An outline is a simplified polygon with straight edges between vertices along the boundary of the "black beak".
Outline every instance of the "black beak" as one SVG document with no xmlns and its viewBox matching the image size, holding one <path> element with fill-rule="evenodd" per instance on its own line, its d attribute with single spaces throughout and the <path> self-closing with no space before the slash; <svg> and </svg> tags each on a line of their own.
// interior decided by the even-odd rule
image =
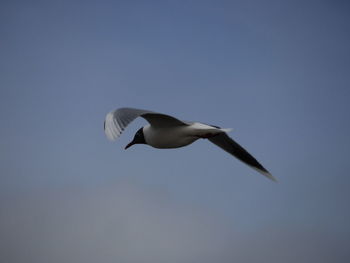
<svg viewBox="0 0 350 263">
<path fill-rule="evenodd" d="M 136 143 L 133 141 L 130 142 L 130 143 L 125 146 L 125 150 L 129 148 L 130 147 Z"/>
</svg>

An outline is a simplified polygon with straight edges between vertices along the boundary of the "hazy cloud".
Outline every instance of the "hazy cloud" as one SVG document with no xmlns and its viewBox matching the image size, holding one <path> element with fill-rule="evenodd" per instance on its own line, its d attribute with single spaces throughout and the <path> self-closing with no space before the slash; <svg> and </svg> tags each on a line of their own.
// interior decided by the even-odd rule
<svg viewBox="0 0 350 263">
<path fill-rule="evenodd" d="M 315 231 L 295 231 L 275 228 L 260 232 L 243 233 L 233 228 L 232 224 L 217 215 L 213 215 L 204 209 L 174 202 L 166 192 L 160 192 L 137 184 L 125 182 L 97 189 L 74 189 L 31 194 L 23 198 L 2 200 L 0 223 L 1 247 L 1 262 L 31 262 L 35 263 L 46 262 L 134 262 L 150 263 L 179 262 L 305 262 L 346 262 L 346 240 L 333 239 Z"/>
<path fill-rule="evenodd" d="M 166 195 L 160 193 L 156 194 L 144 188 L 128 183 L 121 184 L 97 190 L 69 190 L 68 192 L 40 193 L 25 199 L 17 200 L 8 203 L 1 216 L 1 237 L 2 241 L 1 262 L 199 262 L 212 262 L 227 254 L 227 247 L 229 243 L 225 236 L 225 230 L 218 224 L 214 222 L 212 216 L 193 211 L 188 208 L 182 207 L 171 202 Z"/>
</svg>

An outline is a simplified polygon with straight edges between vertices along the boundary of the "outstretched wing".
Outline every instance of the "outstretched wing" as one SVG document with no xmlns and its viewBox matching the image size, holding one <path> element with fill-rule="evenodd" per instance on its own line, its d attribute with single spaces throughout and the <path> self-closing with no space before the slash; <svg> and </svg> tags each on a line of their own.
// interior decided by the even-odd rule
<svg viewBox="0 0 350 263">
<path fill-rule="evenodd" d="M 274 181 L 277 181 L 259 162 L 241 146 L 237 143 L 225 133 L 221 133 L 213 137 L 209 138 L 210 141 L 224 150 L 237 158 L 241 161 L 248 165 L 262 174 Z"/>
<path fill-rule="evenodd" d="M 107 137 L 111 140 L 115 140 L 121 135 L 123 131 L 127 126 L 131 122 L 138 117 L 142 117 L 148 121 L 152 126 L 157 127 L 167 127 L 188 125 L 187 123 L 178 119 L 168 115 L 147 110 L 131 108 L 120 108 L 108 113 L 105 120 L 104 125 L 104 130 Z"/>
</svg>

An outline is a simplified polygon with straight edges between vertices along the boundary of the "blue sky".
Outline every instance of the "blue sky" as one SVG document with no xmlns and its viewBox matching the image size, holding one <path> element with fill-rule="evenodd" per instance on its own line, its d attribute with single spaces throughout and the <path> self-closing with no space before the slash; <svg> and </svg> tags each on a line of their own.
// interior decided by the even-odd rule
<svg viewBox="0 0 350 263">
<path fill-rule="evenodd" d="M 69 262 L 110 262 L 173 262 L 211 262 L 215 261 L 228 262 L 296 262 L 346 262 L 350 259 L 345 243 L 350 241 L 349 184 L 349 138 L 350 32 L 349 5 L 344 1 L 253 1 L 2 1 L 0 5 L 0 99 L 1 137 L 0 232 L 4 261 L 55 262 Z M 107 112 L 123 106 L 142 108 L 167 113 L 186 120 L 195 120 L 234 129 L 230 135 L 248 150 L 279 180 L 278 184 L 273 183 L 206 141 L 199 141 L 185 148 L 172 150 L 159 150 L 139 145 L 124 151 L 124 147 L 145 120 L 135 120 L 116 143 L 109 142 L 103 134 L 103 121 Z M 73 251 L 66 245 L 69 239 L 77 249 Z M 122 229 L 118 234 L 108 233 L 107 229 Z M 82 242 L 84 236 L 97 243 Z M 120 224 L 121 213 L 127 223 Z"/>
</svg>

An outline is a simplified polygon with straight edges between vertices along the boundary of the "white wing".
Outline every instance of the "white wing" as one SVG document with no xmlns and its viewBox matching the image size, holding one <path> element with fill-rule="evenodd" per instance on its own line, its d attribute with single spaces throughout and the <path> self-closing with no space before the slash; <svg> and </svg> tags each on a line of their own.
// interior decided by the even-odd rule
<svg viewBox="0 0 350 263">
<path fill-rule="evenodd" d="M 107 137 L 111 140 L 115 140 L 121 135 L 123 131 L 127 126 L 131 122 L 138 117 L 142 117 L 148 121 L 152 126 L 157 127 L 168 127 L 189 125 L 190 124 L 168 115 L 147 110 L 131 108 L 120 108 L 108 113 L 105 120 L 104 125 L 104 130 Z"/>
</svg>

